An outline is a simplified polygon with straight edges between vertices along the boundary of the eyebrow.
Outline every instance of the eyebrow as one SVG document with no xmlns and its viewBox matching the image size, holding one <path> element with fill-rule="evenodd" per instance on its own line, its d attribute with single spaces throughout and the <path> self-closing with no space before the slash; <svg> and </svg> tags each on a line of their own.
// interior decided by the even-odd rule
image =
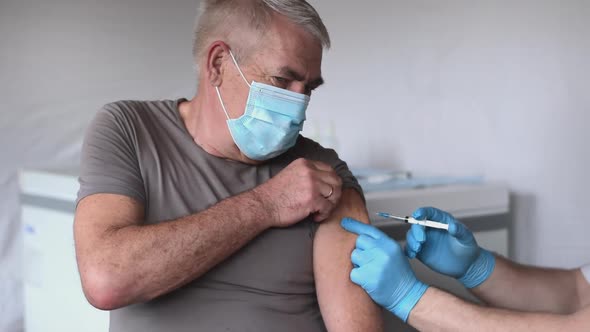
<svg viewBox="0 0 590 332">
<path fill-rule="evenodd" d="M 294 70 L 286 66 L 280 68 L 279 73 L 289 79 L 297 80 L 298 81 L 304 81 L 304 76 L 298 73 Z M 315 79 L 314 79 L 307 84 L 307 86 L 313 89 L 317 88 L 318 87 L 323 84 L 324 84 L 324 80 L 321 76 Z"/>
</svg>

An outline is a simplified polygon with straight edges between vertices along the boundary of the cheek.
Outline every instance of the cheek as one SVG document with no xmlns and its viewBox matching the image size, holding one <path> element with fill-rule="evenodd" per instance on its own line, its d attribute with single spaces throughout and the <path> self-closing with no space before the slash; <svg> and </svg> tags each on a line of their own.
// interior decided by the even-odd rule
<svg viewBox="0 0 590 332">
<path fill-rule="evenodd" d="M 230 89 L 226 92 L 227 96 L 222 95 L 223 100 L 225 104 L 226 110 L 230 118 L 233 119 L 237 118 L 244 114 L 246 102 L 248 98 L 249 92 L 248 86 L 244 84 L 246 88 L 242 87 L 238 87 L 230 90 Z M 223 114 L 225 119 L 225 115 Z"/>
</svg>

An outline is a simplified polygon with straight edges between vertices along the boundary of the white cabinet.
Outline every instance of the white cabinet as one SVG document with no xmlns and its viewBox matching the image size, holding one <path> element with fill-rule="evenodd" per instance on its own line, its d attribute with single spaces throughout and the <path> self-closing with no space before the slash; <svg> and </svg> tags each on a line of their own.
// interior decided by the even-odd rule
<svg viewBox="0 0 590 332">
<path fill-rule="evenodd" d="M 78 186 L 76 177 L 46 173 L 30 172 L 22 172 L 20 176 L 22 211 L 22 225 L 24 244 L 24 274 L 25 332 L 45 332 L 49 331 L 72 332 L 86 331 L 91 332 L 108 332 L 109 313 L 93 307 L 87 302 L 83 294 L 75 258 L 73 231 L 73 221 L 76 195 Z"/>
</svg>

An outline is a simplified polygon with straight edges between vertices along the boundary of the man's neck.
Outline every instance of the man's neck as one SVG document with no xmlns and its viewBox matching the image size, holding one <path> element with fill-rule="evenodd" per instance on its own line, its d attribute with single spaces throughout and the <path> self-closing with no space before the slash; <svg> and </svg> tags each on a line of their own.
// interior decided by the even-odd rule
<svg viewBox="0 0 590 332">
<path fill-rule="evenodd" d="M 179 106 L 179 111 L 184 124 L 187 130 L 193 139 L 193 141 L 207 152 L 215 156 L 223 158 L 225 157 L 221 151 L 215 147 L 218 145 L 216 138 L 212 133 L 214 125 L 207 123 L 212 120 L 211 117 L 206 116 L 208 110 L 206 101 L 197 95 L 189 101 L 181 103 Z"/>
<path fill-rule="evenodd" d="M 178 106 L 181 118 L 190 135 L 195 143 L 208 153 L 217 157 L 252 164 L 253 162 L 242 155 L 235 145 L 231 142 L 227 142 L 230 146 L 224 148 L 224 140 L 228 140 L 219 130 L 225 130 L 225 128 L 220 129 L 218 124 L 214 123 L 220 119 L 214 114 L 210 114 L 217 106 L 209 104 L 211 100 L 198 93 L 194 98 L 189 101 L 183 102 Z"/>
</svg>

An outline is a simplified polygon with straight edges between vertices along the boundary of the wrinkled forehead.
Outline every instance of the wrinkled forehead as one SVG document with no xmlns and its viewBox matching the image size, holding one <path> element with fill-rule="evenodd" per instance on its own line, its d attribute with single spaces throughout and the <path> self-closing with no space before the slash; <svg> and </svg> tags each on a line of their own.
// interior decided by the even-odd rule
<svg viewBox="0 0 590 332">
<path fill-rule="evenodd" d="M 258 66 L 268 69 L 277 69 L 287 67 L 292 69 L 306 76 L 320 76 L 323 53 L 323 48 L 321 42 L 304 28 L 277 14 L 267 28 L 258 39 L 257 44 L 251 51 L 251 61 Z"/>
</svg>

